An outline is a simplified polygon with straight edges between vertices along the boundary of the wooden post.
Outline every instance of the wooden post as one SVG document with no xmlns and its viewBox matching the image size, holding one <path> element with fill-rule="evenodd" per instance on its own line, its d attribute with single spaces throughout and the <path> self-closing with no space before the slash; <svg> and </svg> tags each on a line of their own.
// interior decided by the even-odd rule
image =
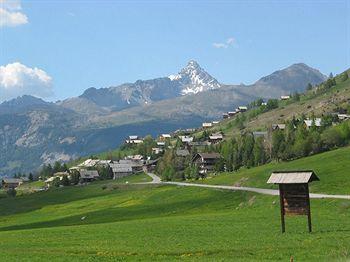
<svg viewBox="0 0 350 262">
<path fill-rule="evenodd" d="M 280 203 L 281 220 L 282 233 L 286 232 L 285 231 L 285 219 L 284 215 L 285 217 L 284 206 L 284 194 L 283 185 L 280 184 L 279 187 Z"/>
<path fill-rule="evenodd" d="M 307 197 L 306 201 L 307 199 L 307 208 L 308 224 L 308 228 L 310 234 L 312 231 L 311 216 L 310 200 L 309 195 L 309 189 L 308 184 L 306 184 L 306 188 L 307 194 L 306 199 Z"/>
</svg>

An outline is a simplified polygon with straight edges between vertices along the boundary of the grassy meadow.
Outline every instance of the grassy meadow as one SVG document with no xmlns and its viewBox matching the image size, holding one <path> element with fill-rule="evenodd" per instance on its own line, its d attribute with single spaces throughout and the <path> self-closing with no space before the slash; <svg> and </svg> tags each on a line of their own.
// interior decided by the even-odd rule
<svg viewBox="0 0 350 262">
<path fill-rule="evenodd" d="M 250 193 L 198 188 L 188 188 L 173 186 L 139 185 L 130 185 L 103 181 L 88 186 L 59 188 L 14 198 L 0 198 L 0 239 L 1 261 L 142 261 L 146 260 L 163 261 L 185 260 L 190 261 L 246 261 L 279 260 L 288 261 L 292 257 L 297 261 L 344 261 L 350 259 L 350 201 L 340 200 L 311 200 L 314 233 L 308 234 L 306 217 L 288 217 L 286 221 L 286 233 L 281 235 L 278 198 Z"/>
<path fill-rule="evenodd" d="M 281 170 L 306 170 L 313 169 L 321 180 L 310 184 L 310 191 L 314 193 L 343 194 L 350 194 L 350 147 L 345 147 L 339 149 L 287 162 L 275 162 L 252 168 L 243 168 L 236 172 L 229 172 L 216 175 L 203 180 L 193 181 L 197 183 L 202 183 L 222 185 L 226 185 L 247 186 L 265 188 L 277 188 L 275 185 L 267 184 L 266 183 L 272 171 Z"/>
</svg>

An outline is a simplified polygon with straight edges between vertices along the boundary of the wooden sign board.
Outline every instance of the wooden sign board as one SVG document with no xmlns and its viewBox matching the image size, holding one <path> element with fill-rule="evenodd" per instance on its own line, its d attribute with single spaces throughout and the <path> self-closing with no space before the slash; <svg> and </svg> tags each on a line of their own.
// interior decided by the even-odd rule
<svg viewBox="0 0 350 262">
<path fill-rule="evenodd" d="M 282 196 L 283 198 L 283 204 L 284 210 L 286 215 L 307 215 L 308 213 L 308 196 L 309 198 L 308 189 L 308 184 L 283 184 L 285 185 L 281 185 L 283 194 Z"/>
<path fill-rule="evenodd" d="M 308 215 L 308 222 L 309 232 L 311 232 L 311 217 L 310 206 L 309 193 L 308 184 L 279 184 L 280 196 L 281 212 L 282 228 L 282 232 L 285 232 L 285 225 L 284 216 L 287 215 L 291 216 L 298 215 Z"/>
</svg>

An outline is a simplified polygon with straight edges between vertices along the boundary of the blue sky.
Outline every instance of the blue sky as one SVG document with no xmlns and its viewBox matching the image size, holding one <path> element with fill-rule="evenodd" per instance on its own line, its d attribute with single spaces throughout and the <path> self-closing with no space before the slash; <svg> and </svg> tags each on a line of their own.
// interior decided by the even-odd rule
<svg viewBox="0 0 350 262">
<path fill-rule="evenodd" d="M 325 74 L 338 73 L 350 67 L 350 1 L 166 1 L 18 1 L 0 0 L 0 21 L 1 14 L 9 16 L 0 25 L 0 101 L 26 92 L 53 100 L 79 95 L 86 89 L 92 86 L 98 88 L 144 79 L 166 76 L 178 72 L 191 59 L 195 59 L 205 69 L 222 83 L 251 83 L 263 76 L 294 63 L 303 62 L 318 69 Z"/>
</svg>

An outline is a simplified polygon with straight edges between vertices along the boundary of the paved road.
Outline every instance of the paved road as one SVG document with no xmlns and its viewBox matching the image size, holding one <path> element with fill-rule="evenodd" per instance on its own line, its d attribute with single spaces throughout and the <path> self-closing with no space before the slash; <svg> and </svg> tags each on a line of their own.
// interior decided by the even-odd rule
<svg viewBox="0 0 350 262">
<path fill-rule="evenodd" d="M 164 184 L 182 186 L 198 187 L 209 188 L 221 189 L 237 191 L 245 191 L 258 193 L 268 195 L 273 195 L 277 196 L 279 195 L 279 191 L 278 190 L 268 189 L 259 188 L 247 187 L 239 187 L 233 186 L 219 185 L 197 184 L 193 183 L 177 182 L 162 182 L 160 178 L 157 175 L 150 173 L 147 174 L 152 178 L 152 184 Z M 310 193 L 310 198 L 323 199 L 323 198 L 344 199 L 349 199 L 350 201 L 350 195 L 338 195 L 320 194 Z"/>
<path fill-rule="evenodd" d="M 162 183 L 160 177 L 159 177 L 156 175 L 152 173 L 148 173 L 146 174 L 152 178 L 152 181 L 147 183 L 157 184 Z"/>
</svg>

